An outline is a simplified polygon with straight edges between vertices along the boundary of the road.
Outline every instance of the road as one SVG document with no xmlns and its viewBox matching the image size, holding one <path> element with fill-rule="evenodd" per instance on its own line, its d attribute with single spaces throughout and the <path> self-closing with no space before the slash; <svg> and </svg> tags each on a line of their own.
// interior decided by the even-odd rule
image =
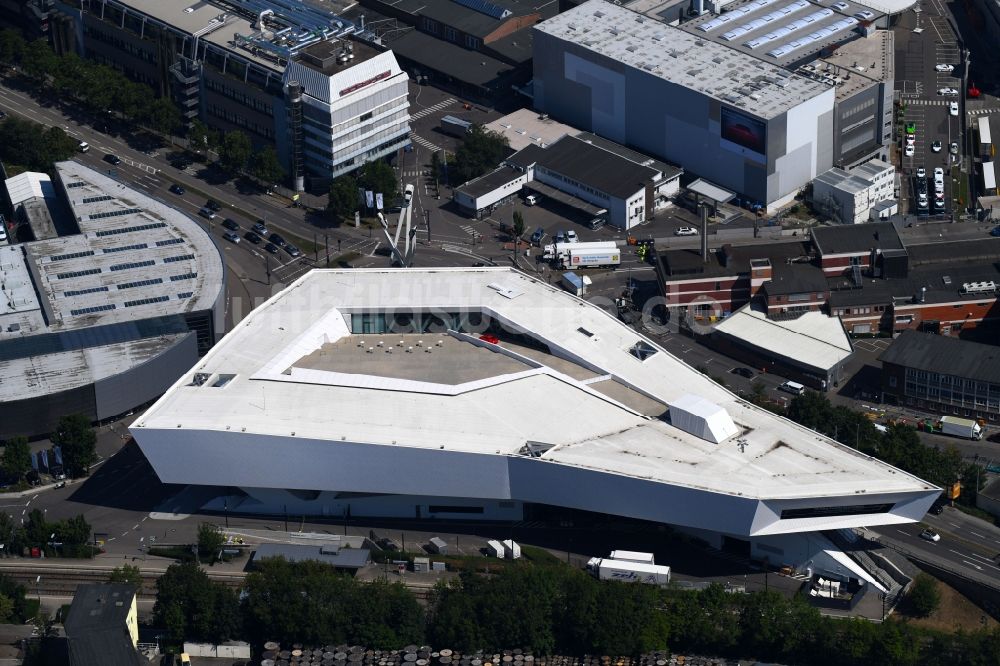
<svg viewBox="0 0 1000 666">
<path fill-rule="evenodd" d="M 881 542 L 913 557 L 926 559 L 932 563 L 947 563 L 951 569 L 969 576 L 982 577 L 995 587 L 1000 587 L 1000 528 L 966 515 L 954 508 L 946 507 L 940 517 L 928 513 L 922 523 L 871 528 L 867 531 L 877 535 Z M 934 542 L 919 537 L 926 525 L 941 536 L 940 541 Z"/>
</svg>

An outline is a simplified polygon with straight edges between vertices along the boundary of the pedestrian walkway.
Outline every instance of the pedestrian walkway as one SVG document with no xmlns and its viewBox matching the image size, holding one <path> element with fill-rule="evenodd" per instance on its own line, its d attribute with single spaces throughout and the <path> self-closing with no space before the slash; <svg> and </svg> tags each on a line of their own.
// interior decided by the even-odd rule
<svg viewBox="0 0 1000 666">
<path fill-rule="evenodd" d="M 411 133 L 410 138 L 413 142 L 423 147 L 435 152 L 441 150 L 439 146 L 415 134 Z"/>
<path fill-rule="evenodd" d="M 432 106 L 410 114 L 410 119 L 411 121 L 419 119 L 437 111 L 439 111 L 457 102 L 456 98 L 449 98 L 437 104 Z"/>
<path fill-rule="evenodd" d="M 935 100 L 915 99 L 908 102 L 909 105 L 930 106 L 948 106 L 951 102 L 956 100 L 945 99 Z"/>
</svg>

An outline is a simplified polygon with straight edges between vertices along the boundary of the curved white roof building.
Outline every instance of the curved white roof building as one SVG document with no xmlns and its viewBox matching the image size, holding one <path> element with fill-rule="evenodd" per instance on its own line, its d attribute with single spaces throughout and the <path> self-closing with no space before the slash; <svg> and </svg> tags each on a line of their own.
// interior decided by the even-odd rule
<svg viewBox="0 0 1000 666">
<path fill-rule="evenodd" d="M 81 412 L 94 421 L 115 418 L 157 398 L 221 336 L 225 269 L 220 251 L 207 231 L 187 215 L 80 162 L 57 162 L 54 182 L 42 173 L 21 181 L 21 202 L 44 197 L 77 233 L 57 236 L 49 221 L 52 237 L 13 245 L 0 244 L 0 420 L 0 439 L 21 435 L 33 436 L 51 432 L 62 415 Z"/>
<path fill-rule="evenodd" d="M 456 269 L 314 270 L 252 312 L 131 427 L 132 433 L 163 482 L 243 488 L 243 509 L 257 512 L 306 511 L 317 514 L 497 517 L 525 502 L 556 505 L 747 536 L 918 521 L 940 491 L 926 482 L 744 402 L 602 310 L 541 281 L 510 269 Z"/>
</svg>

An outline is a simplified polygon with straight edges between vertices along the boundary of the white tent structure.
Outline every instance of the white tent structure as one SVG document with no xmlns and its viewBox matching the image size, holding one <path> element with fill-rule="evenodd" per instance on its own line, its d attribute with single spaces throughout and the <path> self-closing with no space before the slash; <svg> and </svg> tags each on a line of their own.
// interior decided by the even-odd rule
<svg viewBox="0 0 1000 666">
<path fill-rule="evenodd" d="M 718 444 L 739 433 L 739 429 L 724 408 L 708 400 L 692 394 L 686 394 L 670 404 L 670 418 L 673 425 L 681 430 L 705 440 Z"/>
</svg>

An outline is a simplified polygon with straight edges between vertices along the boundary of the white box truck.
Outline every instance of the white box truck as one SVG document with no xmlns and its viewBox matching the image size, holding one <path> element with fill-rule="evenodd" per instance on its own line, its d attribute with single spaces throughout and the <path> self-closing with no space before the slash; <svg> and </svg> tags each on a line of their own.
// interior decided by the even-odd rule
<svg viewBox="0 0 1000 666">
<path fill-rule="evenodd" d="M 615 241 L 595 241 L 593 242 L 561 243 L 556 243 L 548 244 L 543 247 L 543 259 L 553 261 L 561 260 L 565 258 L 570 250 L 603 250 L 610 251 L 619 250 Z"/>
<path fill-rule="evenodd" d="M 502 542 L 504 549 L 504 555 L 506 559 L 519 559 L 521 556 L 521 549 L 519 545 L 512 540 L 506 540 Z"/>
<path fill-rule="evenodd" d="M 505 551 L 503 544 L 496 540 L 489 540 L 487 543 L 487 549 L 488 555 L 498 558 L 503 559 Z"/>
<path fill-rule="evenodd" d="M 428 547 L 431 552 L 438 554 L 447 554 L 448 547 L 446 542 L 442 539 L 436 536 L 429 539 Z"/>
<path fill-rule="evenodd" d="M 615 560 L 608 558 L 591 558 L 587 565 L 588 571 L 601 580 L 613 580 L 623 582 L 640 583 L 664 586 L 670 583 L 670 570 L 669 566 Z"/>
<path fill-rule="evenodd" d="M 610 559 L 620 561 L 641 563 L 655 565 L 654 554 L 642 552 L 622 550 L 615 550 L 610 553 Z"/>
<path fill-rule="evenodd" d="M 564 269 L 571 270 L 586 268 L 613 267 L 620 265 L 621 252 L 617 247 L 613 249 L 603 248 L 583 249 L 576 247 L 568 248 L 560 263 Z"/>
<path fill-rule="evenodd" d="M 960 418 L 952 416 L 942 416 L 939 425 L 941 434 L 968 439 L 979 440 L 983 438 L 983 429 L 975 420 Z"/>
</svg>

